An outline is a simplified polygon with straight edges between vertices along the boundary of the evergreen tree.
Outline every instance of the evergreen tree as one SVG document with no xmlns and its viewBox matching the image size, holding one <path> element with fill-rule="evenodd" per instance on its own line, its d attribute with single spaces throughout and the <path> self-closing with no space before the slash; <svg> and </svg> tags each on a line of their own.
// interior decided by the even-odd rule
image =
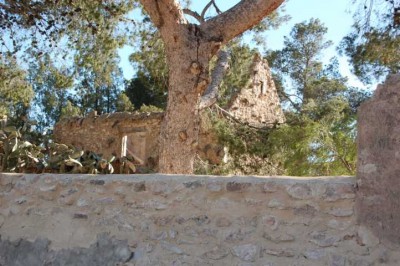
<svg viewBox="0 0 400 266">
<path fill-rule="evenodd" d="M 20 125 L 27 119 L 27 113 L 29 109 L 31 101 L 34 95 L 32 87 L 27 80 L 27 73 L 18 66 L 16 60 L 11 57 L 1 56 L 0 54 L 0 119 L 5 116 L 6 116 L 9 123 Z"/>
<path fill-rule="evenodd" d="M 352 32 L 343 38 L 340 48 L 340 52 L 348 56 L 349 60 L 353 67 L 353 71 L 364 83 L 371 83 L 374 81 L 380 80 L 390 73 L 400 73 L 400 67 L 400 1 L 396 0 L 386 1 L 388 0 L 371 1 L 368 3 L 365 1 L 356 0 L 352 1 L 360 5 L 354 16 L 355 21 L 352 28 Z"/>
<path fill-rule="evenodd" d="M 286 111 L 287 124 L 281 126 L 277 129 L 270 132 L 268 136 L 269 148 L 272 158 L 282 164 L 286 174 L 295 175 L 329 175 L 354 174 L 356 161 L 355 127 L 356 121 L 356 108 L 368 95 L 353 88 L 349 88 L 346 83 L 346 79 L 341 76 L 338 69 L 338 63 L 336 59 L 332 59 L 329 65 L 324 66 L 320 60 L 320 55 L 331 43 L 325 40 L 326 29 L 319 20 L 311 19 L 310 21 L 296 24 L 292 30 L 290 36 L 285 39 L 285 46 L 282 50 L 269 52 L 268 57 L 271 67 L 287 89 L 283 93 L 283 99 L 288 107 Z"/>
</svg>

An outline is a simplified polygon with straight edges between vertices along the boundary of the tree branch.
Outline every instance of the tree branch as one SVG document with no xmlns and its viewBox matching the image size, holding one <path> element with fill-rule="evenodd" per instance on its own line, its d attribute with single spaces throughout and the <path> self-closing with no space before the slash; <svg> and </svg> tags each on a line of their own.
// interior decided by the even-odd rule
<svg viewBox="0 0 400 266">
<path fill-rule="evenodd" d="M 197 20 L 200 24 L 204 22 L 204 18 L 199 14 L 196 12 L 186 8 L 184 9 L 183 10 L 184 14 L 190 15 L 191 16 Z"/>
<path fill-rule="evenodd" d="M 218 59 L 214 68 L 211 75 L 211 83 L 210 83 L 201 99 L 199 106 L 200 109 L 203 109 L 212 105 L 217 101 L 217 97 L 218 91 L 219 86 L 222 81 L 227 69 L 228 69 L 229 65 L 228 63 L 229 59 L 229 53 L 225 51 L 221 50 L 218 54 Z"/>
<path fill-rule="evenodd" d="M 143 6 L 145 10 L 152 20 L 156 27 L 160 29 L 164 24 L 164 23 L 170 25 L 170 26 L 180 24 L 187 24 L 187 21 L 182 10 L 180 5 L 178 1 L 174 0 L 140 0 L 140 2 Z"/>
<path fill-rule="evenodd" d="M 212 5 L 213 1 L 210 1 L 204 8 L 201 13 L 201 16 L 204 21 L 205 19 L 204 20 L 205 14 L 210 7 Z"/>
<path fill-rule="evenodd" d="M 244 123 L 238 119 L 232 114 L 226 110 L 215 104 L 216 109 L 220 111 L 224 116 L 229 118 L 233 120 L 235 122 L 242 125 L 259 130 L 267 131 L 271 130 L 265 127 L 261 127 L 253 126 L 247 123 Z M 276 122 L 274 123 L 264 123 L 264 125 L 269 125 L 276 126 L 285 123 L 280 123 Z"/>
<path fill-rule="evenodd" d="M 281 5 L 285 0 L 242 0 L 237 5 L 215 17 L 207 21 L 201 25 L 201 29 L 208 35 L 211 40 L 220 40 L 224 44 L 225 44 L 238 35 L 249 29 L 260 22 L 263 18 L 271 13 Z"/>
</svg>

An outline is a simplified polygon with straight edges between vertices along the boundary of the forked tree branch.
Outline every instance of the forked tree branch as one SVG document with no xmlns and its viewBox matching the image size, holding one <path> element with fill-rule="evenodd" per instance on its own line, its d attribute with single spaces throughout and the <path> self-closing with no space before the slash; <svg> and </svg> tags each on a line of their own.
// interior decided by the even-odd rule
<svg viewBox="0 0 400 266">
<path fill-rule="evenodd" d="M 226 51 L 221 50 L 218 54 L 218 59 L 214 68 L 211 75 L 211 83 L 210 83 L 201 99 L 199 106 L 200 109 L 203 109 L 212 105 L 217 101 L 218 89 L 229 66 L 229 53 Z"/>
<path fill-rule="evenodd" d="M 241 0 L 237 5 L 215 17 L 208 20 L 201 25 L 201 29 L 208 35 L 211 40 L 221 40 L 222 45 L 228 42 L 238 35 L 249 29 L 260 22 L 265 17 L 278 8 L 285 0 Z"/>
<path fill-rule="evenodd" d="M 190 15 L 191 16 L 197 20 L 200 24 L 204 22 L 204 18 L 199 14 L 196 12 L 186 8 L 184 9 L 183 10 L 184 14 Z"/>
</svg>

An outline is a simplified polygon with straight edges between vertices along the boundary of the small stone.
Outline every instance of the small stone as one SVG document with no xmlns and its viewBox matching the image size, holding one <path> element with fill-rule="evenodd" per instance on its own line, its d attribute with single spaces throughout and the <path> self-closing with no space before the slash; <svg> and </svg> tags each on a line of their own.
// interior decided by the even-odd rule
<svg viewBox="0 0 400 266">
<path fill-rule="evenodd" d="M 146 186 L 144 181 L 136 183 L 134 185 L 134 190 L 135 192 L 139 192 L 146 191 Z"/>
<path fill-rule="evenodd" d="M 103 180 L 96 179 L 94 180 L 90 180 L 89 183 L 93 185 L 104 185 L 105 183 L 105 181 Z"/>
<path fill-rule="evenodd" d="M 292 198 L 299 199 L 311 199 L 312 197 L 312 191 L 308 184 L 296 184 L 294 185 L 293 185 L 288 188 L 287 187 L 287 192 Z"/>
<path fill-rule="evenodd" d="M 102 197 L 104 198 L 100 198 L 96 200 L 97 203 L 104 204 L 112 204 L 114 201 L 115 200 L 111 197 Z"/>
<path fill-rule="evenodd" d="M 246 183 L 232 182 L 228 182 L 226 186 L 227 191 L 234 192 L 243 192 L 247 190 L 251 185 L 250 183 Z"/>
<path fill-rule="evenodd" d="M 308 204 L 303 206 L 294 208 L 293 213 L 296 215 L 298 215 L 311 218 L 316 216 L 317 210 L 315 207 Z"/>
<path fill-rule="evenodd" d="M 61 204 L 69 205 L 73 205 L 75 200 L 75 197 L 73 196 L 69 196 L 65 197 L 61 196 L 58 201 Z"/>
<path fill-rule="evenodd" d="M 264 252 L 269 255 L 280 257 L 294 257 L 295 255 L 295 251 L 291 249 L 265 249 Z"/>
<path fill-rule="evenodd" d="M 22 197 L 17 199 L 16 198 L 15 203 L 22 205 L 20 204 L 22 204 L 26 202 L 28 200 L 24 197 Z"/>
<path fill-rule="evenodd" d="M 76 219 L 88 219 L 88 215 L 85 213 L 74 213 L 73 218 Z"/>
<path fill-rule="evenodd" d="M 186 188 L 195 189 L 199 188 L 203 186 L 203 183 L 201 181 L 197 180 L 195 181 L 185 182 L 183 183 Z"/>
<path fill-rule="evenodd" d="M 229 250 L 221 246 L 217 246 L 212 249 L 213 250 L 207 251 L 207 252 L 203 254 L 203 258 L 204 257 L 208 259 L 215 260 L 220 260 L 224 258 L 230 254 Z"/>
<path fill-rule="evenodd" d="M 273 200 L 270 200 L 267 206 L 270 208 L 284 209 L 285 207 L 285 205 L 283 203 L 276 199 L 271 199 Z"/>
<path fill-rule="evenodd" d="M 245 201 L 246 205 L 251 206 L 258 206 L 262 205 L 263 201 L 261 200 L 254 199 L 250 198 L 246 198 Z"/>
<path fill-rule="evenodd" d="M 153 231 L 153 229 L 150 233 L 150 239 L 155 240 L 166 240 L 168 237 L 168 233 L 165 231 Z"/>
<path fill-rule="evenodd" d="M 206 187 L 209 191 L 216 192 L 223 190 L 222 189 L 222 185 L 219 183 L 215 182 L 212 182 L 208 183 Z"/>
<path fill-rule="evenodd" d="M 353 208 L 346 209 L 340 208 L 331 208 L 328 213 L 336 217 L 345 217 L 352 216 L 354 212 Z"/>
<path fill-rule="evenodd" d="M 170 215 L 168 216 L 155 217 L 154 220 L 154 224 L 156 224 L 158 226 L 164 226 L 168 225 L 172 221 L 174 217 L 173 215 Z"/>
<path fill-rule="evenodd" d="M 166 183 L 161 182 L 157 181 L 159 182 L 153 182 L 148 184 L 149 189 L 153 192 L 154 195 L 159 195 L 168 194 L 172 191 L 171 190 L 170 186 Z"/>
<path fill-rule="evenodd" d="M 51 185 L 49 186 L 43 186 L 39 188 L 41 190 L 39 191 L 46 192 L 52 192 L 56 191 L 56 185 Z"/>
<path fill-rule="evenodd" d="M 265 232 L 263 235 L 264 238 L 278 244 L 278 243 L 287 242 L 291 242 L 295 240 L 294 236 L 286 233 L 278 234 L 270 234 Z"/>
<path fill-rule="evenodd" d="M 352 222 L 350 221 L 339 221 L 337 220 L 333 219 L 328 222 L 327 226 L 333 229 L 342 230 L 342 231 L 347 229 L 348 228 L 352 225 Z"/>
<path fill-rule="evenodd" d="M 335 236 L 327 236 L 325 232 L 321 231 L 314 231 L 310 233 L 311 238 L 310 242 L 311 242 L 321 247 L 328 247 L 336 245 L 336 243 L 340 241 L 339 237 Z"/>
<path fill-rule="evenodd" d="M 327 187 L 325 192 L 323 195 L 323 199 L 328 202 L 333 202 L 342 199 L 351 199 L 355 198 L 355 187 L 351 184 L 335 184 Z"/>
<path fill-rule="evenodd" d="M 357 231 L 357 239 L 356 237 L 357 243 L 361 246 L 366 246 L 373 247 L 379 244 L 379 240 L 367 227 L 363 226 L 359 226 L 358 230 Z"/>
<path fill-rule="evenodd" d="M 278 184 L 277 186 L 276 182 L 267 182 L 262 185 L 262 192 L 272 193 L 278 191 Z"/>
<path fill-rule="evenodd" d="M 268 228 L 272 230 L 277 230 L 279 226 L 279 223 L 276 217 L 271 215 L 265 215 L 261 217 L 261 223 Z"/>
<path fill-rule="evenodd" d="M 175 239 L 178 233 L 178 232 L 172 229 L 170 229 L 168 233 L 168 234 L 171 239 Z"/>
<path fill-rule="evenodd" d="M 82 198 L 78 199 L 78 200 L 76 204 L 78 207 L 84 207 L 89 205 L 88 201 L 85 199 Z"/>
<path fill-rule="evenodd" d="M 330 257 L 329 266 L 345 266 L 346 264 L 346 258 L 340 255 L 334 254 L 333 253 Z"/>
<path fill-rule="evenodd" d="M 166 250 L 174 254 L 180 255 L 185 254 L 183 250 L 177 246 L 168 242 L 164 241 L 162 241 L 161 244 L 162 247 Z"/>
<path fill-rule="evenodd" d="M 221 217 L 217 219 L 216 222 L 216 226 L 219 227 L 227 227 L 231 225 L 232 223 L 228 218 L 224 217 Z"/>
<path fill-rule="evenodd" d="M 158 201 L 155 201 L 153 206 L 155 210 L 163 210 L 167 209 L 168 205 L 165 204 Z"/>
<path fill-rule="evenodd" d="M 52 192 L 43 192 L 45 193 L 41 193 L 39 196 L 40 199 L 48 201 L 52 201 L 56 200 L 56 195 L 57 197 L 56 193 Z"/>
<path fill-rule="evenodd" d="M 317 249 L 313 250 L 309 250 L 303 253 L 304 257 L 308 259 L 315 260 L 319 260 L 326 256 L 326 251 L 323 249 Z"/>
<path fill-rule="evenodd" d="M 233 247 L 232 250 L 232 254 L 238 257 L 242 260 L 245 261 L 254 262 L 256 259 L 259 252 L 259 250 L 258 246 L 251 244 L 247 244 L 243 245 L 238 245 Z"/>
<path fill-rule="evenodd" d="M 230 242 L 233 241 L 240 241 L 244 240 L 245 237 L 248 233 L 249 232 L 245 232 L 240 229 L 235 229 L 233 230 L 229 230 L 226 235 L 225 240 Z"/>
<path fill-rule="evenodd" d="M 199 226 L 201 225 L 210 223 L 210 221 L 208 217 L 209 216 L 203 215 L 199 215 L 201 216 L 196 216 L 191 218 L 191 220 L 195 221 L 195 223 Z"/>
<path fill-rule="evenodd" d="M 79 191 L 78 189 L 74 188 L 68 188 L 70 189 L 66 189 L 60 192 L 60 196 L 66 197 L 71 195 Z"/>
</svg>

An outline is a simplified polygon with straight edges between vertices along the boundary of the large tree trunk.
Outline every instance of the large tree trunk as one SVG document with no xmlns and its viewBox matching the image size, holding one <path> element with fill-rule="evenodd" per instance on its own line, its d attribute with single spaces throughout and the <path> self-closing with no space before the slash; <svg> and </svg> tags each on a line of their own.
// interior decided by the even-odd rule
<svg viewBox="0 0 400 266">
<path fill-rule="evenodd" d="M 161 127 L 160 142 L 160 148 L 159 171 L 163 173 L 168 173 L 193 174 L 193 163 L 196 153 L 198 141 L 199 125 L 199 105 L 201 97 L 208 84 L 208 72 L 209 60 L 211 56 L 207 43 L 203 43 L 198 35 L 197 26 L 193 25 L 187 25 L 186 35 L 182 36 L 171 45 L 166 42 L 166 47 L 167 61 L 169 69 L 169 78 L 168 101 L 165 116 Z"/>
<path fill-rule="evenodd" d="M 276 9 L 284 0 L 241 0 L 237 5 L 209 20 L 204 19 L 204 15 L 199 15 L 195 12 L 189 12 L 199 20 L 199 25 L 190 24 L 184 15 L 178 0 L 140 0 L 140 1 L 156 27 L 159 29 L 166 48 L 167 61 L 169 69 L 169 85 L 167 109 L 161 129 L 160 142 L 159 172 L 174 174 L 192 174 L 195 155 L 198 141 L 199 125 L 200 100 L 208 84 L 210 83 L 208 73 L 209 62 L 212 56 L 216 54 L 221 47 L 235 37 L 258 23 L 267 15 Z M 208 4 L 201 14 L 205 14 L 210 4 Z"/>
</svg>

